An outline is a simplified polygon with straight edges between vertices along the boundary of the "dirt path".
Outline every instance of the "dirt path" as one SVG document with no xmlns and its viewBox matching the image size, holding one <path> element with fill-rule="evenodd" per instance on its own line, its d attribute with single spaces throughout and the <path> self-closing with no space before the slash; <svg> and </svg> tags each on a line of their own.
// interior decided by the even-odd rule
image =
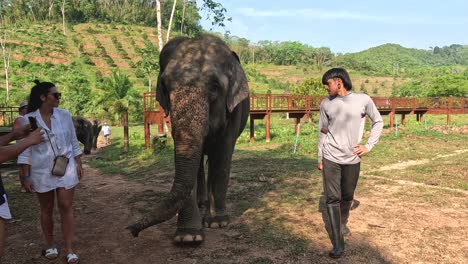
<svg viewBox="0 0 468 264">
<path fill-rule="evenodd" d="M 233 222 L 228 228 L 219 230 L 213 229 L 206 230 L 206 242 L 198 247 L 177 247 L 170 241 L 175 228 L 175 219 L 143 231 L 138 238 L 133 238 L 124 228 L 138 217 L 128 203 L 128 198 L 136 193 L 157 192 L 167 188 L 163 186 L 148 185 L 127 181 L 119 175 L 104 175 L 98 170 L 85 166 L 86 176 L 77 188 L 75 201 L 76 233 L 76 251 L 80 255 L 82 263 L 100 264 L 127 263 L 137 264 L 162 263 L 342 263 L 466 263 L 468 246 L 468 225 L 466 221 L 468 217 L 466 195 L 452 195 L 457 192 L 427 188 L 422 191 L 412 184 L 390 183 L 381 183 L 379 178 L 369 178 L 361 183 L 357 198 L 361 201 L 361 206 L 351 213 L 350 227 L 353 233 L 347 240 L 347 257 L 340 261 L 331 260 L 327 256 L 330 245 L 323 223 L 323 213 L 314 206 L 319 201 L 310 201 L 311 206 L 300 211 L 277 212 L 286 219 L 288 228 L 299 237 L 304 237 L 307 242 L 305 255 L 293 256 L 280 248 L 270 249 L 253 242 L 255 239 L 249 230 L 242 229 L 252 221 L 249 215 L 255 208 L 246 211 L 240 215 L 233 217 Z M 2 263 L 8 264 L 53 263 L 65 263 L 63 253 L 56 261 L 49 261 L 38 255 L 42 246 L 38 220 L 29 221 L 19 219 L 7 225 L 8 232 L 6 254 Z M 275 202 L 278 195 L 275 191 L 263 194 L 263 199 L 268 206 L 270 201 Z M 26 194 L 13 195 L 30 195 L 30 204 L 23 205 L 32 210 L 38 210 L 34 195 Z M 435 198 L 435 202 L 426 202 L 427 189 Z M 56 226 L 57 241 L 61 241 L 61 230 Z M 317 179 L 301 179 L 306 186 Z M 141 207 L 149 205 L 150 201 L 139 201 Z M 444 202 L 437 200 L 442 195 Z M 234 182 L 232 188 L 239 188 Z M 64 247 L 59 242 L 59 249 Z"/>
<path fill-rule="evenodd" d="M 75 216 L 77 229 L 76 236 L 76 249 L 83 263 L 194 263 L 189 257 L 200 248 L 183 248 L 175 247 L 171 242 L 171 235 L 175 226 L 174 219 L 158 226 L 158 228 L 152 228 L 142 232 L 139 238 L 133 238 L 125 228 L 130 223 L 136 219 L 131 213 L 127 203 L 127 196 L 133 192 L 140 192 L 151 189 L 141 184 L 128 182 L 119 176 L 103 176 L 98 170 L 85 167 L 86 176 L 76 190 L 75 203 Z M 6 256 L 2 263 L 64 263 L 65 257 L 63 253 L 56 261 L 48 261 L 39 255 L 41 240 L 38 234 L 40 228 L 36 220 L 36 227 L 31 229 L 32 225 L 21 222 L 9 223 Z M 220 230 L 216 230 L 207 235 L 208 241 L 200 249 L 208 248 L 212 251 L 219 247 L 219 241 L 216 237 Z M 62 234 L 56 225 L 55 232 L 58 236 Z M 56 240 L 61 241 L 59 236 Z"/>
</svg>

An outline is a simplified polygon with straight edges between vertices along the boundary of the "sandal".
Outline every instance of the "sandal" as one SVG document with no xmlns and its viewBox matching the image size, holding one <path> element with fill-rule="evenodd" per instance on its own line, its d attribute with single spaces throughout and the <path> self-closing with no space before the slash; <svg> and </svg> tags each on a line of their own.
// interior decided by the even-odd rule
<svg viewBox="0 0 468 264">
<path fill-rule="evenodd" d="M 67 263 L 70 264 L 77 264 L 79 263 L 79 259 L 77 255 L 75 253 L 71 253 L 67 255 Z"/>
<path fill-rule="evenodd" d="M 58 256 L 58 252 L 57 248 L 50 248 L 42 251 L 42 255 L 46 258 L 50 260 L 56 259 Z"/>
</svg>

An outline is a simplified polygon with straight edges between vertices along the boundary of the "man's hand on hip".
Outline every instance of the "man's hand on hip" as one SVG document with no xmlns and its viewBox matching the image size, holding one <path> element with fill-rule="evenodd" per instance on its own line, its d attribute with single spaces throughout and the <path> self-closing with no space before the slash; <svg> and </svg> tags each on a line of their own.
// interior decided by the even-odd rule
<svg viewBox="0 0 468 264">
<path fill-rule="evenodd" d="M 369 150 L 363 145 L 356 145 L 353 149 L 353 154 L 358 155 L 360 157 L 365 154 L 369 152 Z"/>
</svg>

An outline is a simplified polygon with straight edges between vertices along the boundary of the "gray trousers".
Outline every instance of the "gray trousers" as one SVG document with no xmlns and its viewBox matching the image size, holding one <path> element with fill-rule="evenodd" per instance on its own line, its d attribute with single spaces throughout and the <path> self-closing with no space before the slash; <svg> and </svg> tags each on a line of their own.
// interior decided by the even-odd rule
<svg viewBox="0 0 468 264">
<path fill-rule="evenodd" d="M 326 159 L 323 159 L 323 168 L 322 173 L 323 177 L 324 191 L 327 205 L 338 204 L 343 202 L 347 202 L 351 203 L 354 198 L 354 192 L 357 185 L 358 180 L 360 171 L 360 163 L 355 164 L 343 165 L 330 161 Z"/>
</svg>

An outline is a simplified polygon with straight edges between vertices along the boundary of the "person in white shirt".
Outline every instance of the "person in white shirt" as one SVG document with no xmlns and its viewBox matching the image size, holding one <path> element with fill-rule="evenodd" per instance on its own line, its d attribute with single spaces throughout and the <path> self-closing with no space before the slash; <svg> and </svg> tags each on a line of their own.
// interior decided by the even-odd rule
<svg viewBox="0 0 468 264">
<path fill-rule="evenodd" d="M 323 184 L 331 230 L 331 241 L 334 247 L 328 255 L 333 258 L 340 258 L 345 250 L 344 235 L 350 235 L 347 225 L 357 183 L 359 178 L 361 157 L 370 151 L 378 143 L 383 127 L 383 120 L 373 101 L 368 95 L 352 92 L 352 82 L 346 70 L 342 68 L 334 68 L 327 71 L 322 78 L 322 82 L 326 87 L 329 96 L 322 100 L 320 107 L 318 151 L 317 158 L 317 168 L 322 171 L 324 184 Z M 371 133 L 365 144 L 361 143 L 366 115 L 372 122 Z"/>
<path fill-rule="evenodd" d="M 42 230 L 46 245 L 46 249 L 42 252 L 45 257 L 51 259 L 57 258 L 58 254 L 53 235 L 54 226 L 53 217 L 54 201 L 56 196 L 61 219 L 61 223 L 68 263 L 79 263 L 78 257 L 74 252 L 72 246 L 75 228 L 72 204 L 75 187 L 79 182 L 83 174 L 81 159 L 82 153 L 76 135 L 71 115 L 67 110 L 58 108 L 61 95 L 53 83 L 35 81 L 36 85 L 32 88 L 29 98 L 27 119 L 35 118 L 38 127 L 42 128 L 45 133 L 45 139 L 43 143 L 32 146 L 25 150 L 18 158 L 18 162 L 21 166 L 22 174 L 21 183 L 28 192 L 36 192 L 40 204 L 41 214 L 40 218 Z M 63 176 L 55 176 L 52 171 L 56 157 L 61 155 L 69 159 Z"/>
<path fill-rule="evenodd" d="M 110 128 L 108 124 L 106 123 L 105 122 L 102 128 L 103 134 L 105 139 L 106 145 L 109 145 L 111 143 L 110 138 Z"/>
<path fill-rule="evenodd" d="M 13 126 L 14 129 L 18 129 L 24 126 L 27 122 L 24 117 L 27 113 L 28 107 L 28 102 L 26 101 L 24 101 L 20 103 L 18 110 L 18 115 L 15 119 Z"/>
</svg>

